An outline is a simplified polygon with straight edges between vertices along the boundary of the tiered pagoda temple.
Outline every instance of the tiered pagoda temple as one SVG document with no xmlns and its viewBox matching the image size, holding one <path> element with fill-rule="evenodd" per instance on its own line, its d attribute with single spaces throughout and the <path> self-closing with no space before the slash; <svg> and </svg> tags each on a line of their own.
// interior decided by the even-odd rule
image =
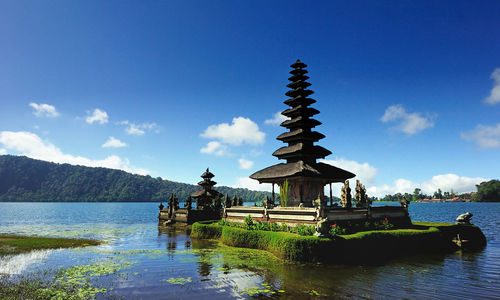
<svg viewBox="0 0 500 300">
<path fill-rule="evenodd" d="M 184 208 L 180 208 L 177 198 L 173 194 L 166 209 L 161 204 L 159 207 L 160 211 L 158 217 L 160 225 L 166 225 L 177 222 L 191 224 L 198 221 L 217 220 L 221 218 L 222 210 L 222 203 L 223 195 L 212 188 L 217 183 L 211 179 L 215 176 L 208 169 L 200 176 L 204 179 L 198 183 L 202 188 L 189 196 L 185 203 Z M 192 207 L 192 201 L 193 197 L 196 201 L 196 206 L 194 210 Z"/>
<path fill-rule="evenodd" d="M 215 176 L 209 170 L 209 168 L 208 167 L 204 173 L 201 176 L 204 180 L 197 183 L 203 188 L 191 194 L 190 196 L 196 200 L 196 209 L 207 209 L 211 207 L 214 199 L 218 199 L 224 196 L 217 191 L 211 188 L 217 183 L 211 180 Z"/>
<path fill-rule="evenodd" d="M 330 183 L 330 200 L 331 196 L 331 183 L 344 181 L 355 176 L 355 174 L 328 164 L 317 162 L 317 159 L 324 158 L 333 152 L 314 144 L 326 136 L 311 129 L 322 123 L 312 118 L 312 117 L 320 112 L 309 106 L 317 101 L 308 97 L 313 94 L 312 90 L 307 89 L 311 84 L 307 82 L 309 78 L 305 69 L 307 65 L 298 60 L 290 66 L 294 69 L 289 73 L 293 75 L 288 80 L 292 82 L 286 86 L 292 89 L 285 93 L 290 98 L 283 102 L 290 107 L 281 113 L 289 119 L 280 124 L 289 130 L 276 138 L 289 145 L 280 148 L 272 154 L 279 159 L 285 159 L 286 163 L 276 164 L 252 174 L 250 178 L 255 179 L 262 183 L 272 183 L 274 199 L 274 184 L 278 184 L 282 189 L 284 181 L 288 179 L 287 206 L 297 206 L 301 204 L 306 207 L 311 207 L 314 200 L 324 196 L 324 186 Z"/>
</svg>

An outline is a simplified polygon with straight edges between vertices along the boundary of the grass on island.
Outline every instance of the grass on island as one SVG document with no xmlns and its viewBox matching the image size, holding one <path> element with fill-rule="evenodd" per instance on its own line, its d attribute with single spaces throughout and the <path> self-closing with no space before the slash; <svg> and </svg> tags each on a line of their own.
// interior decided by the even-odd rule
<svg viewBox="0 0 500 300">
<path fill-rule="evenodd" d="M 55 238 L 31 236 L 25 236 L 6 234 L 0 234 L 0 255 L 8 255 L 24 253 L 34 250 L 49 249 L 66 248 L 83 247 L 87 246 L 98 245 L 103 242 L 90 239 L 79 239 L 59 238 Z"/>
<path fill-rule="evenodd" d="M 419 227 L 423 226 L 428 227 L 445 227 L 454 226 L 457 224 L 455 223 L 448 223 L 432 222 L 416 221 L 412 222 L 412 223 L 414 227 Z"/>
<path fill-rule="evenodd" d="M 328 262 L 376 263 L 395 257 L 414 253 L 435 252 L 446 252 L 456 249 L 451 240 L 459 233 L 461 237 L 471 241 L 470 246 L 477 248 L 484 247 L 486 243 L 486 239 L 480 229 L 475 226 L 461 226 L 454 224 L 444 223 L 414 222 L 410 228 L 406 228 L 387 230 L 374 230 L 362 231 L 351 234 L 340 234 L 334 238 L 319 238 L 312 236 L 302 236 L 286 232 L 279 232 L 256 230 L 250 230 L 220 225 L 216 223 L 209 224 L 205 223 L 193 223 L 191 237 L 201 239 L 218 239 L 226 245 L 230 246 L 264 250 L 268 251 L 281 258 L 293 261 Z"/>
</svg>

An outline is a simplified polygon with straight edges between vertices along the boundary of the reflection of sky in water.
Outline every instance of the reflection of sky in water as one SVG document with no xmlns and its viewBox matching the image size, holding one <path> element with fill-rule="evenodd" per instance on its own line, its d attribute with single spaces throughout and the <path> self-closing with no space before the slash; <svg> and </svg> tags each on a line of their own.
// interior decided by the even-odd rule
<svg viewBox="0 0 500 300">
<path fill-rule="evenodd" d="M 32 252 L 15 255 L 10 255 L 2 257 L 0 261 L 0 274 L 7 274 L 11 275 L 16 274 L 20 274 L 24 271 L 29 267 L 34 267 L 35 265 L 39 265 L 48 258 L 50 254 L 58 250 L 37 250 Z"/>
</svg>

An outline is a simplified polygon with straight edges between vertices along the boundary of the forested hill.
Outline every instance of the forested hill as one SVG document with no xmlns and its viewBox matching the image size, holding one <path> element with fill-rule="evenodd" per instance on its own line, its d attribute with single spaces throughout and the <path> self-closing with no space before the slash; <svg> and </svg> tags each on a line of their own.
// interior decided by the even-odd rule
<svg viewBox="0 0 500 300">
<path fill-rule="evenodd" d="M 155 201 L 167 201 L 171 194 L 175 193 L 182 202 L 192 193 L 200 188 L 199 186 L 165 180 L 148 176 L 137 175 L 114 169 L 88 167 L 54 163 L 33 159 L 23 156 L 0 155 L 0 201 L 26 201 L 47 202 L 51 201 L 64 202 L 80 201 L 87 202 L 105 202 L 138 201 L 142 202 Z M 215 186 L 218 191 L 225 194 L 240 196 L 246 201 L 254 201 L 261 200 L 271 193 L 252 191 L 246 189 Z"/>
</svg>

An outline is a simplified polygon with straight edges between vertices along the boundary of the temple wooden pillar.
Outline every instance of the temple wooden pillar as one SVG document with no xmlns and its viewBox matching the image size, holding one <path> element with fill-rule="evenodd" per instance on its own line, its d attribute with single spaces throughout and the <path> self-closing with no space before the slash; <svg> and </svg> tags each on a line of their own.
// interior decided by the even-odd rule
<svg viewBox="0 0 500 300">
<path fill-rule="evenodd" d="M 330 193 L 330 205 L 333 206 L 333 202 L 332 191 L 332 183 L 329 183 Z"/>
<path fill-rule="evenodd" d="M 274 187 L 274 183 L 272 183 L 272 196 L 273 206 L 275 203 L 275 196 Z"/>
</svg>

